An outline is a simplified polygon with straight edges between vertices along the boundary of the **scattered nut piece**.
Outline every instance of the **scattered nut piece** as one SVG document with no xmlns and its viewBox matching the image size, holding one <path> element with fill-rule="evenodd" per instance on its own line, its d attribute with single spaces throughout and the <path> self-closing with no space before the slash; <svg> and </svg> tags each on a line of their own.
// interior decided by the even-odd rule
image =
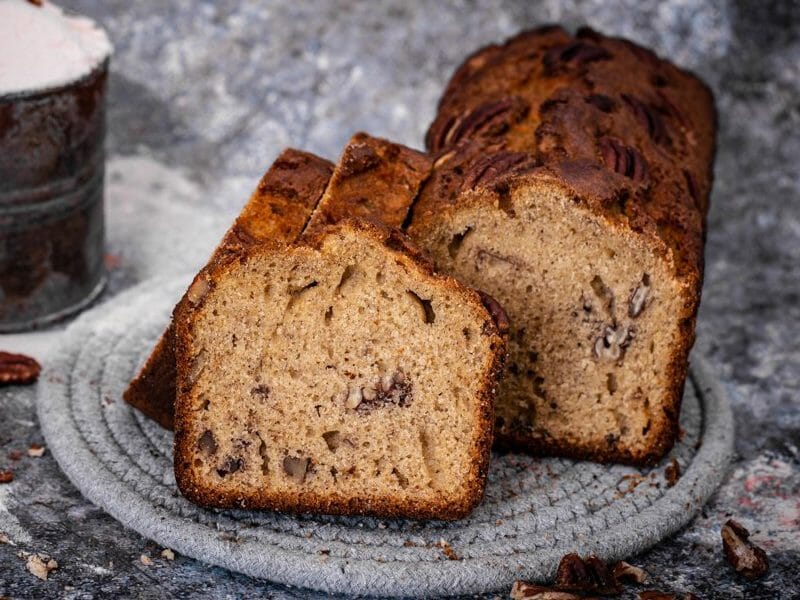
<svg viewBox="0 0 800 600">
<path fill-rule="evenodd" d="M 441 548 L 443 553 L 447 559 L 452 560 L 459 560 L 459 558 L 449 543 L 445 539 L 440 539 L 437 545 Z"/>
<path fill-rule="evenodd" d="M 621 592 L 621 587 L 605 562 L 592 554 L 584 559 L 574 553 L 564 555 L 558 567 L 554 587 L 559 590 L 589 592 L 594 592 L 604 594 L 617 594 Z"/>
<path fill-rule="evenodd" d="M 22 451 L 17 450 L 13 450 L 8 453 L 8 458 L 13 461 L 18 461 L 22 459 L 23 455 Z"/>
<path fill-rule="evenodd" d="M 0 531 L 0 544 L 16 545 L 4 532 Z"/>
<path fill-rule="evenodd" d="M 733 520 L 728 520 L 722 528 L 721 533 L 723 541 L 723 547 L 726 558 L 738 573 L 749 579 L 756 579 L 761 577 L 768 571 L 769 567 L 767 556 L 764 550 L 749 541 L 750 532 L 739 523 Z"/>
<path fill-rule="evenodd" d="M 41 368 L 40 364 L 34 359 L 25 355 L 0 351 L 0 385 L 16 385 L 29 384 L 35 382 L 40 374 Z"/>
<path fill-rule="evenodd" d="M 167 560 L 172 561 L 175 559 L 175 555 L 173 551 L 168 548 L 164 548 L 161 553 L 161 557 Z"/>
<path fill-rule="evenodd" d="M 23 552 L 18 553 L 18 557 L 26 559 L 26 567 L 29 572 L 41 580 L 47 580 L 49 573 L 58 568 L 58 561 L 45 554 Z"/>
<path fill-rule="evenodd" d="M 626 581 L 630 581 L 639 584 L 647 583 L 647 575 L 645 571 L 624 561 L 618 561 L 612 568 L 612 575 L 617 582 Z"/>
<path fill-rule="evenodd" d="M 665 472 L 665 476 L 667 487 L 673 487 L 677 482 L 681 475 L 680 466 L 678 462 L 675 458 L 672 458 L 670 464 L 666 467 Z"/>
<path fill-rule="evenodd" d="M 151 566 L 153 563 L 152 559 L 148 556 L 144 554 L 140 555 L 139 559 L 142 565 L 147 566 Z"/>
<path fill-rule="evenodd" d="M 581 596 L 568 592 L 561 591 L 546 587 L 528 583 L 523 581 L 515 581 L 512 587 L 510 595 L 512 600 L 581 600 Z"/>
<path fill-rule="evenodd" d="M 677 600 L 676 595 L 656 590 L 648 590 L 637 593 L 638 600 Z"/>
<path fill-rule="evenodd" d="M 45 446 L 35 443 L 28 448 L 27 452 L 28 456 L 34 458 L 38 458 L 43 456 L 46 450 Z"/>
<path fill-rule="evenodd" d="M 14 478 L 14 473 L 10 470 L 4 470 L 0 472 L 0 484 L 3 484 L 12 482 Z"/>
</svg>

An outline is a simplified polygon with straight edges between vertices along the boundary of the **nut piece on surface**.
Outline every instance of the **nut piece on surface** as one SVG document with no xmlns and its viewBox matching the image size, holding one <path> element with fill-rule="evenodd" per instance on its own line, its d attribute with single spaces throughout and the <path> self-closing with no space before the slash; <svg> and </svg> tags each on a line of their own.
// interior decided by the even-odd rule
<svg viewBox="0 0 800 600">
<path fill-rule="evenodd" d="M 616 582 L 629 581 L 639 584 L 644 584 L 647 580 L 647 575 L 645 571 L 640 568 L 623 561 L 618 561 L 612 568 L 612 574 Z"/>
<path fill-rule="evenodd" d="M 0 385 L 14 385 L 29 384 L 35 382 L 40 374 L 41 367 L 35 359 L 25 355 L 0 351 Z"/>
<path fill-rule="evenodd" d="M 164 548 L 161 553 L 161 557 L 167 560 L 172 561 L 175 559 L 175 555 L 173 551 L 168 548 Z"/>
<path fill-rule="evenodd" d="M 591 592 L 595 592 L 603 594 L 617 594 L 621 592 L 621 587 L 606 563 L 594 555 L 589 556 L 583 559 L 577 554 L 572 553 L 564 556 L 559 564 L 554 587 L 560 590 Z"/>
<path fill-rule="evenodd" d="M 568 592 L 561 591 L 550 588 L 529 583 L 522 581 L 515 581 L 512 587 L 510 595 L 512 600 L 582 600 L 581 596 Z"/>
<path fill-rule="evenodd" d="M 143 554 L 141 555 L 140 555 L 139 559 L 142 565 L 146 566 L 150 566 L 153 564 L 151 558 L 147 555 Z"/>
<path fill-rule="evenodd" d="M 721 533 L 723 541 L 723 547 L 726 558 L 738 573 L 749 579 L 756 579 L 761 577 L 768 571 L 769 567 L 767 556 L 764 550 L 749 541 L 750 532 L 735 520 L 728 520 L 722 528 Z"/>
<path fill-rule="evenodd" d="M 11 483 L 14 479 L 14 475 L 13 471 L 9 470 L 0 470 L 0 484 Z"/>
<path fill-rule="evenodd" d="M 35 553 L 31 554 L 24 552 L 20 552 L 18 556 L 26 559 L 26 567 L 29 572 L 41 580 L 47 580 L 49 573 L 58 568 L 58 562 L 47 555 Z"/>
<path fill-rule="evenodd" d="M 27 452 L 28 456 L 34 458 L 38 458 L 43 456 L 46 450 L 45 446 L 35 443 L 28 448 Z"/>
</svg>

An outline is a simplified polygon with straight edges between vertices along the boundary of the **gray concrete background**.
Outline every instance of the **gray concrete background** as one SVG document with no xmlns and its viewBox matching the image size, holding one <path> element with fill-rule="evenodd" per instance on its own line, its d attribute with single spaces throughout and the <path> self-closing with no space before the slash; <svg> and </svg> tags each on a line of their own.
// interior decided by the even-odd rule
<svg viewBox="0 0 800 600">
<path fill-rule="evenodd" d="M 361 129 L 419 147 L 444 82 L 466 53 L 479 46 L 544 22 L 561 22 L 571 27 L 586 23 L 604 32 L 624 35 L 648 45 L 705 78 L 715 91 L 721 120 L 706 260 L 706 280 L 699 322 L 699 343 L 732 392 L 738 430 L 736 463 L 723 487 L 689 528 L 632 561 L 650 572 L 653 588 L 677 592 L 692 591 L 702 598 L 798 598 L 800 554 L 800 130 L 800 6 L 797 2 L 601 1 L 485 2 L 190 2 L 70 0 L 61 4 L 97 19 L 107 28 L 116 47 L 110 82 L 107 192 L 109 288 L 103 299 L 151 275 L 191 268 L 202 262 L 265 168 L 284 146 L 294 145 L 334 159 L 351 133 Z M 14 468 L 15 482 L 0 486 L 0 528 L 16 545 L 0 544 L 0 598 L 309 597 L 300 591 L 282 589 L 178 556 L 174 562 L 159 558 L 160 548 L 126 529 L 82 498 L 66 480 L 50 456 L 13 460 L 9 454 L 42 440 L 35 417 L 33 388 L 0 388 L 0 469 Z M 751 584 L 733 575 L 722 555 L 718 528 L 730 515 L 742 521 L 769 553 L 772 569 L 763 580 Z M 0 348 L 43 356 L 59 329 L 50 332 L 0 337 Z M 32 577 L 17 554 L 20 550 L 52 554 L 61 564 L 46 583 Z M 143 239 L 174 243 L 175 253 L 163 253 L 161 244 L 141 244 Z M 149 567 L 139 560 L 143 553 L 154 559 Z"/>
</svg>

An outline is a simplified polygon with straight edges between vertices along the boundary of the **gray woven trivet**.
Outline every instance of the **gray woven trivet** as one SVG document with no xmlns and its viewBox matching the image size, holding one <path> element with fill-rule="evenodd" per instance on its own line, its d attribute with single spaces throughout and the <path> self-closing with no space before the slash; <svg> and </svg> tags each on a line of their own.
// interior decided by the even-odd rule
<svg viewBox="0 0 800 600">
<path fill-rule="evenodd" d="M 595 553 L 609 561 L 643 551 L 690 521 L 723 478 L 732 453 L 733 427 L 729 403 L 700 358 L 694 355 L 681 417 L 684 436 L 664 462 L 653 470 L 514 455 L 497 456 L 492 460 L 486 497 L 470 518 L 454 523 L 406 521 L 203 510 L 186 501 L 177 491 L 172 470 L 172 436 L 131 409 L 120 399 L 123 390 L 163 329 L 172 308 L 187 284 L 183 281 L 150 280 L 79 318 L 47 361 L 39 389 L 38 415 L 49 446 L 62 469 L 83 494 L 125 525 L 169 548 L 211 564 L 281 583 L 346 594 L 399 595 L 447 595 L 507 590 L 515 579 L 543 580 L 552 577 L 560 557 L 567 552 Z M 679 462 L 682 476 L 673 488 L 666 485 L 663 470 L 673 456 Z M 439 541 L 448 542 L 460 560 L 448 560 Z"/>
</svg>

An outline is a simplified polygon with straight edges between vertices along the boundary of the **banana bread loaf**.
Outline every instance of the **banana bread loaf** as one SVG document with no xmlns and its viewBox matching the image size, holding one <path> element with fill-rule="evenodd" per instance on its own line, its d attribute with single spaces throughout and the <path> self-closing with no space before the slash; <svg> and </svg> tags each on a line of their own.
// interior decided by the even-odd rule
<svg viewBox="0 0 800 600">
<path fill-rule="evenodd" d="M 494 303 L 448 277 L 436 275 L 428 262 L 400 232 L 362 219 L 347 220 L 288 246 L 268 243 L 250 246 L 216 261 L 198 275 L 174 314 L 178 389 L 175 410 L 175 470 L 179 488 L 192 502 L 211 507 L 232 507 L 400 517 L 449 519 L 464 517 L 482 498 L 491 446 L 494 392 L 505 351 L 503 315 Z"/>
<path fill-rule="evenodd" d="M 311 154 L 288 148 L 278 158 L 262 178 L 254 192 L 210 259 L 211 263 L 222 259 L 232 252 L 238 252 L 245 246 L 267 240 L 291 243 L 304 229 L 331 176 L 333 165 L 328 161 Z M 173 345 L 174 328 L 171 323 L 159 340 L 144 365 L 123 394 L 124 400 L 164 427 L 172 430 L 175 392 L 175 361 Z"/>
<path fill-rule="evenodd" d="M 496 437 L 511 448 L 597 460 L 640 464 L 657 460 L 673 445 L 678 429 L 678 416 L 701 289 L 705 228 L 714 148 L 715 116 L 712 94 L 701 81 L 637 45 L 583 28 L 573 37 L 557 26 L 524 33 L 473 54 L 452 76 L 425 142 L 436 158 L 435 169 L 416 202 L 409 233 L 431 253 L 439 268 L 495 296 L 508 312 L 511 323 L 508 371 L 497 396 Z"/>
</svg>

